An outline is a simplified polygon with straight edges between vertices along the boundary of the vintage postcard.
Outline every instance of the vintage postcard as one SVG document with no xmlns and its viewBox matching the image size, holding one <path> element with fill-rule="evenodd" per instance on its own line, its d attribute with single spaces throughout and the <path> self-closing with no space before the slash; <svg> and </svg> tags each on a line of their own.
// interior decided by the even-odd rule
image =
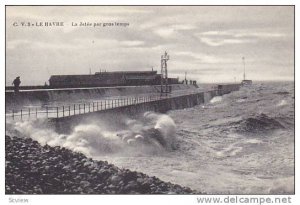
<svg viewBox="0 0 300 205">
<path fill-rule="evenodd" d="M 200 195 L 204 194 L 253 195 L 295 195 L 295 88 L 294 80 L 295 44 L 295 6 L 104 6 L 12 6 L 6 5 L 6 42 L 5 127 L 5 194 L 11 195 L 54 194 L 117 194 L 128 195 L 145 194 Z"/>
</svg>

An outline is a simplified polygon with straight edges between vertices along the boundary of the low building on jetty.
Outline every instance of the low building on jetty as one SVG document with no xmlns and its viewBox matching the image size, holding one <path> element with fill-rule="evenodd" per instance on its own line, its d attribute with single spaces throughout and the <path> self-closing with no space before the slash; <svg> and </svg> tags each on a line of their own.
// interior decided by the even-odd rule
<svg viewBox="0 0 300 205">
<path fill-rule="evenodd" d="M 50 86 L 52 88 L 64 88 L 85 87 L 98 87 L 121 86 L 129 86 L 152 85 L 161 85 L 161 74 L 157 74 L 157 71 L 117 71 L 115 72 L 96 72 L 93 76 L 92 74 L 88 75 L 52 75 L 49 80 Z M 168 78 L 168 84 L 179 84 L 178 78 Z"/>
</svg>

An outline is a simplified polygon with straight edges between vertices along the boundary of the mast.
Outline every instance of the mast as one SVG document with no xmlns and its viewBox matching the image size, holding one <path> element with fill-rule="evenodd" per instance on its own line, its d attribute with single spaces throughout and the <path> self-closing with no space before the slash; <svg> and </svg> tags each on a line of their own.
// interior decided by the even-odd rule
<svg viewBox="0 0 300 205">
<path fill-rule="evenodd" d="M 161 96 L 163 92 L 165 92 L 167 96 L 168 88 L 168 80 L 167 63 L 168 59 L 169 61 L 169 56 L 165 50 L 164 56 L 163 54 L 161 57 Z M 165 86 L 165 91 L 164 89 Z"/>
<path fill-rule="evenodd" d="M 242 57 L 244 68 L 244 74 L 243 76 L 245 81 L 246 78 L 245 67 L 245 57 Z"/>
</svg>

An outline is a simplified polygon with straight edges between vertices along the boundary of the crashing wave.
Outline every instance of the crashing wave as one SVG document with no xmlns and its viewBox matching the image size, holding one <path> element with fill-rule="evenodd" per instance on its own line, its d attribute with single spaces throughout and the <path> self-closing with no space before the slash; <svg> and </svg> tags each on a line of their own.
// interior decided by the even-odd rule
<svg viewBox="0 0 300 205">
<path fill-rule="evenodd" d="M 100 121 L 94 121 L 88 124 L 80 124 L 75 127 L 71 133 L 67 135 L 63 134 L 59 134 L 49 127 L 42 126 L 44 122 L 36 123 L 38 122 L 29 121 L 10 123 L 7 125 L 9 134 L 13 136 L 29 137 L 37 141 L 42 145 L 59 146 L 67 148 L 74 151 L 83 153 L 88 156 L 94 156 L 113 153 L 154 153 L 165 150 L 169 150 L 173 148 L 176 126 L 172 118 L 167 115 L 150 112 L 146 112 L 140 119 L 130 119 L 126 117 L 120 117 L 118 121 L 125 126 L 117 128 L 119 129 L 112 130 Z M 111 120 L 110 123 L 114 123 Z"/>
</svg>

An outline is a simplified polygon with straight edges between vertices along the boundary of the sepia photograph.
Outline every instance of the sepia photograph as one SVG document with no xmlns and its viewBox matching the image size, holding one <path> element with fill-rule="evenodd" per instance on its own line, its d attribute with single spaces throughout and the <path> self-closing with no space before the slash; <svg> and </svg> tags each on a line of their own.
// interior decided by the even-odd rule
<svg viewBox="0 0 300 205">
<path fill-rule="evenodd" d="M 215 6 L 193 5 L 120 6 L 56 5 L 5 5 L 5 195 L 11 195 L 172 195 L 295 195 L 295 6 L 239 5 Z"/>
</svg>

